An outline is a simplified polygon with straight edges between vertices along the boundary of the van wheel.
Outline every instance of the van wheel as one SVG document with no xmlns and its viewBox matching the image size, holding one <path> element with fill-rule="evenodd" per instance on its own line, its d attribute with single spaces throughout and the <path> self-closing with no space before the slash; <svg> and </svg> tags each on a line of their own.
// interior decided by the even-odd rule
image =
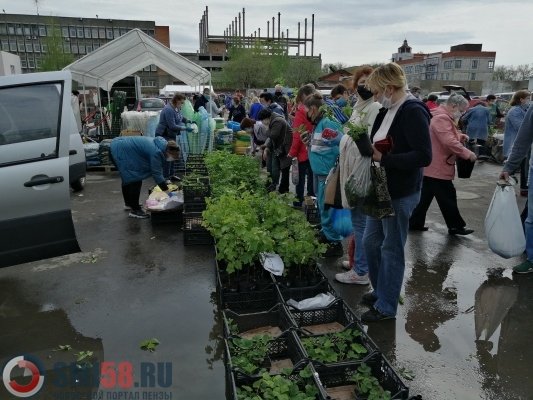
<svg viewBox="0 0 533 400">
<path fill-rule="evenodd" d="M 70 185 L 74 192 L 77 192 L 83 190 L 85 186 L 86 180 L 86 176 L 82 176 L 77 180 L 71 183 Z"/>
</svg>

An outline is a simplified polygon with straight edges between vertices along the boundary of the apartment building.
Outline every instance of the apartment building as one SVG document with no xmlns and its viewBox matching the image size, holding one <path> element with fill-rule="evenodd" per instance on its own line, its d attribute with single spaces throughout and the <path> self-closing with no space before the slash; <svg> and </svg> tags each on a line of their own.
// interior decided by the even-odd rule
<svg viewBox="0 0 533 400">
<path fill-rule="evenodd" d="M 392 60 L 402 67 L 406 75 L 409 86 L 418 86 L 422 88 L 423 93 L 442 90 L 442 86 L 446 84 L 454 84 L 463 86 L 468 90 L 473 90 L 478 96 L 491 85 L 495 63 L 496 51 L 482 51 L 482 44 L 461 44 L 450 47 L 450 51 L 446 52 L 424 53 L 413 53 L 405 40 L 402 46 L 398 48 L 398 52 L 393 54 Z"/>
<path fill-rule="evenodd" d="M 100 18 L 96 14 L 94 18 L 48 16 L 40 15 L 8 14 L 3 13 L 0 17 L 0 50 L 12 53 L 20 57 L 22 73 L 37 72 L 42 65 L 42 60 L 47 51 L 46 37 L 51 35 L 51 27 L 52 23 L 61 30 L 64 51 L 71 54 L 78 59 L 102 46 L 110 41 L 123 35 L 132 29 L 137 28 L 169 47 L 169 26 L 156 26 L 154 21 L 120 20 Z M 158 88 L 172 82 L 168 75 L 154 65 L 148 65 L 136 74 L 140 76 L 143 91 L 153 88 L 154 93 L 158 93 Z"/>
</svg>

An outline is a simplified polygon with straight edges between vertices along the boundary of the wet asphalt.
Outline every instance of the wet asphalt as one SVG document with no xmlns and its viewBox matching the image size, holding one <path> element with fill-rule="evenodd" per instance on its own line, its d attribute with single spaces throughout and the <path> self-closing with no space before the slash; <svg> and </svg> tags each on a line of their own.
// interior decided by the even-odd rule
<svg viewBox="0 0 533 400">
<path fill-rule="evenodd" d="M 17 354 L 32 354 L 45 366 L 47 379 L 37 399 L 90 398 L 100 391 L 104 398 L 146 392 L 169 396 L 175 399 L 223 399 L 225 395 L 225 377 L 221 342 L 222 330 L 215 291 L 215 263 L 213 246 L 183 246 L 183 232 L 174 224 L 154 224 L 149 220 L 129 219 L 123 208 L 118 172 L 90 172 L 84 192 L 71 194 L 73 218 L 82 253 L 0 269 L 0 366 Z M 465 237 L 450 236 L 435 202 L 430 209 L 426 223 L 430 231 L 410 233 L 406 248 L 407 265 L 402 292 L 406 302 L 399 307 L 397 319 L 368 325 L 368 333 L 395 368 L 409 370 L 413 380 L 405 380 L 412 395 L 420 394 L 425 399 L 439 400 L 458 399 L 533 399 L 533 346 L 530 338 L 533 328 L 533 275 L 513 275 L 511 268 L 524 258 L 503 259 L 489 251 L 484 235 L 483 222 L 493 194 L 500 166 L 486 162 L 477 164 L 471 179 L 455 180 L 462 216 L 475 233 Z M 87 382 L 76 369 L 76 353 L 92 351 L 91 366 L 81 364 L 90 375 L 99 362 L 109 362 L 117 377 L 116 382 L 102 381 L 94 387 L 71 388 L 65 382 Z M 336 283 L 332 280 L 346 257 L 321 259 L 321 269 L 358 316 L 367 309 L 358 300 L 369 288 Z M 160 341 L 153 352 L 140 349 L 140 342 L 154 338 Z M 0 400 L 15 398 L 0 383 Z M 153 182 L 145 180 L 142 195 L 143 200 Z M 72 345 L 71 351 L 53 351 L 61 345 Z M 518 196 L 519 209 L 523 207 L 526 198 Z M 16 378 L 19 383 L 29 382 L 29 378 Z M 62 363 L 74 370 L 61 369 Z M 155 371 L 150 380 L 151 367 Z"/>
</svg>

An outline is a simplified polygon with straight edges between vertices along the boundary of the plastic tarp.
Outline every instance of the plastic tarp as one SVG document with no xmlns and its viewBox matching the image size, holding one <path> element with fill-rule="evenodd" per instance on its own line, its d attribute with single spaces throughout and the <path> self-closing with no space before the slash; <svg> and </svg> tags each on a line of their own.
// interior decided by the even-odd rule
<svg viewBox="0 0 533 400">
<path fill-rule="evenodd" d="M 113 84 L 123 78 L 133 74 L 149 65 L 154 64 L 176 78 L 191 86 L 199 86 L 210 81 L 210 72 L 176 53 L 138 29 L 134 29 L 101 47 L 62 69 L 71 71 L 72 79 L 86 86 L 99 87 L 107 91 L 111 90 Z"/>
</svg>

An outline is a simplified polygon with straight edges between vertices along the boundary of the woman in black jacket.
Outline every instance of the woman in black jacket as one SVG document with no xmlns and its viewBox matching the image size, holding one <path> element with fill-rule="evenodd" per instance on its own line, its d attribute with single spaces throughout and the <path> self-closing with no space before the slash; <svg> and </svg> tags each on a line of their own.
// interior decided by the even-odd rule
<svg viewBox="0 0 533 400">
<path fill-rule="evenodd" d="M 388 188 L 394 210 L 394 215 L 383 219 L 368 217 L 363 242 L 369 266 L 369 276 L 374 291 L 363 296 L 363 302 L 371 306 L 370 310 L 362 314 L 361 320 L 367 322 L 395 318 L 405 269 L 405 258 L 404 251 L 409 225 L 409 218 L 419 201 L 424 167 L 431 163 L 432 155 L 429 129 L 430 113 L 425 104 L 406 92 L 406 79 L 401 67 L 393 62 L 376 69 L 367 79 L 366 84 L 383 107 L 376 118 L 372 129 L 371 138 L 373 143 L 384 139 L 388 136 L 392 137 L 393 149 L 386 154 L 382 154 L 374 147 L 373 160 L 385 168 Z"/>
</svg>

